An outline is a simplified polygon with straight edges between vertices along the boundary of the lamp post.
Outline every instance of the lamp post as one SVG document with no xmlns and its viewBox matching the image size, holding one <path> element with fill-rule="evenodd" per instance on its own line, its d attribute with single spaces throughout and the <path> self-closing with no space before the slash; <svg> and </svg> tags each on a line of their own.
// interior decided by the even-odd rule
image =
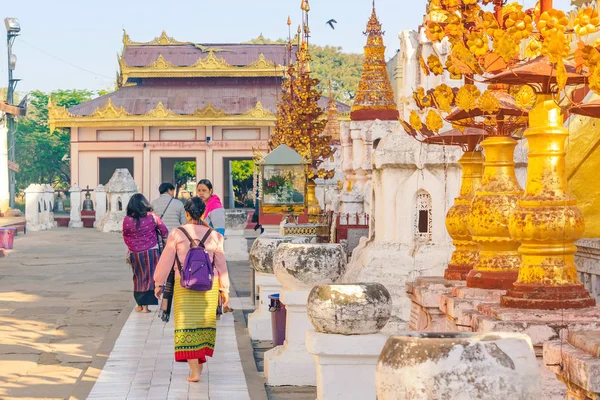
<svg viewBox="0 0 600 400">
<path fill-rule="evenodd" d="M 13 71 L 16 65 L 16 55 L 12 53 L 12 47 L 14 42 L 20 31 L 20 25 L 17 18 L 8 17 L 4 20 L 7 33 L 8 69 L 8 79 L 7 102 L 9 105 L 13 105 L 14 101 L 14 92 L 19 79 L 13 79 Z M 14 115 L 10 113 L 7 113 L 8 141 L 8 157 L 11 164 L 11 168 L 9 168 L 9 191 L 10 193 L 9 206 L 14 209 L 15 197 L 15 173 L 14 169 L 15 157 L 15 140 Z"/>
</svg>

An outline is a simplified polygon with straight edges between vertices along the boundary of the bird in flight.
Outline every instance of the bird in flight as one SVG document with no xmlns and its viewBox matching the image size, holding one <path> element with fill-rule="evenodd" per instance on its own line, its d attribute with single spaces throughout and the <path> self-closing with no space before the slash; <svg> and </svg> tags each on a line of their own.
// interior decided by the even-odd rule
<svg viewBox="0 0 600 400">
<path fill-rule="evenodd" d="M 327 24 L 333 29 L 335 29 L 334 23 L 335 24 L 338 22 L 334 19 L 330 19 L 330 20 L 325 23 Z"/>
</svg>

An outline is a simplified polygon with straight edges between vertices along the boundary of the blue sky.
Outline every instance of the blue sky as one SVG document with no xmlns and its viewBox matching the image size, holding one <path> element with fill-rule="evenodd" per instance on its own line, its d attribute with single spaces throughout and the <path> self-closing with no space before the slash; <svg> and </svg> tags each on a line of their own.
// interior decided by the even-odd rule
<svg viewBox="0 0 600 400">
<path fill-rule="evenodd" d="M 291 15 L 294 27 L 300 20 L 300 0 L 173 0 L 169 1 L 145 0 L 3 0 L 0 8 L 2 20 L 7 16 L 19 18 L 23 33 L 17 40 L 13 49 L 18 58 L 15 77 L 23 79 L 17 89 L 21 94 L 37 89 L 46 91 L 73 88 L 97 90 L 112 87 L 117 69 L 117 54 L 122 48 L 122 28 L 126 29 L 133 41 L 148 41 L 159 35 L 164 28 L 170 36 L 182 41 L 207 42 L 236 42 L 245 41 L 262 33 L 265 37 L 276 38 L 287 36 L 286 16 Z M 371 0 L 311 0 L 310 22 L 313 44 L 342 46 L 345 51 L 361 53 L 365 40 L 362 32 L 370 14 Z M 385 41 L 390 57 L 398 47 L 397 33 L 402 30 L 415 29 L 421 22 L 426 2 L 422 0 L 376 0 L 376 7 L 386 33 Z M 6 86 L 7 72 L 6 49 L 3 44 L 0 48 L 0 87 Z M 570 0 L 554 0 L 555 7 L 565 9 L 569 7 Z M 324 23 L 331 18 L 337 19 L 336 30 L 332 30 Z M 534 0 L 519 0 L 527 6 L 534 4 Z"/>
</svg>

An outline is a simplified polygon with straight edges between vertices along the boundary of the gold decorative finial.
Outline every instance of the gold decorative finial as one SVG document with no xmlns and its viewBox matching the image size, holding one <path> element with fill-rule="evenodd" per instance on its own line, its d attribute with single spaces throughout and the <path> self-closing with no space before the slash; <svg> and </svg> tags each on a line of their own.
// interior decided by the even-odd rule
<svg viewBox="0 0 600 400">
<path fill-rule="evenodd" d="M 377 17 L 373 1 L 373 8 L 371 16 L 367 24 L 367 28 L 364 34 L 367 35 L 367 43 L 364 49 L 365 58 L 363 71 L 350 116 L 352 120 L 396 120 L 399 115 L 395 102 L 392 87 L 387 72 L 385 58 L 385 47 L 383 43 L 383 35 L 382 26 Z"/>
<path fill-rule="evenodd" d="M 288 26 L 291 26 L 292 23 L 291 18 L 292 17 L 288 16 L 287 23 Z"/>
</svg>

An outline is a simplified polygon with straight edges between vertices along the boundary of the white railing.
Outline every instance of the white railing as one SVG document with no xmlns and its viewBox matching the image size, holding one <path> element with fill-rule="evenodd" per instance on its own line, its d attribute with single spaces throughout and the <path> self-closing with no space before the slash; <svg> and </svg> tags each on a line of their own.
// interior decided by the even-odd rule
<svg viewBox="0 0 600 400">
<path fill-rule="evenodd" d="M 597 304 L 600 304 L 600 239 L 582 239 L 576 243 L 578 248 L 575 258 L 579 278 L 585 287 L 596 300 Z"/>
</svg>

